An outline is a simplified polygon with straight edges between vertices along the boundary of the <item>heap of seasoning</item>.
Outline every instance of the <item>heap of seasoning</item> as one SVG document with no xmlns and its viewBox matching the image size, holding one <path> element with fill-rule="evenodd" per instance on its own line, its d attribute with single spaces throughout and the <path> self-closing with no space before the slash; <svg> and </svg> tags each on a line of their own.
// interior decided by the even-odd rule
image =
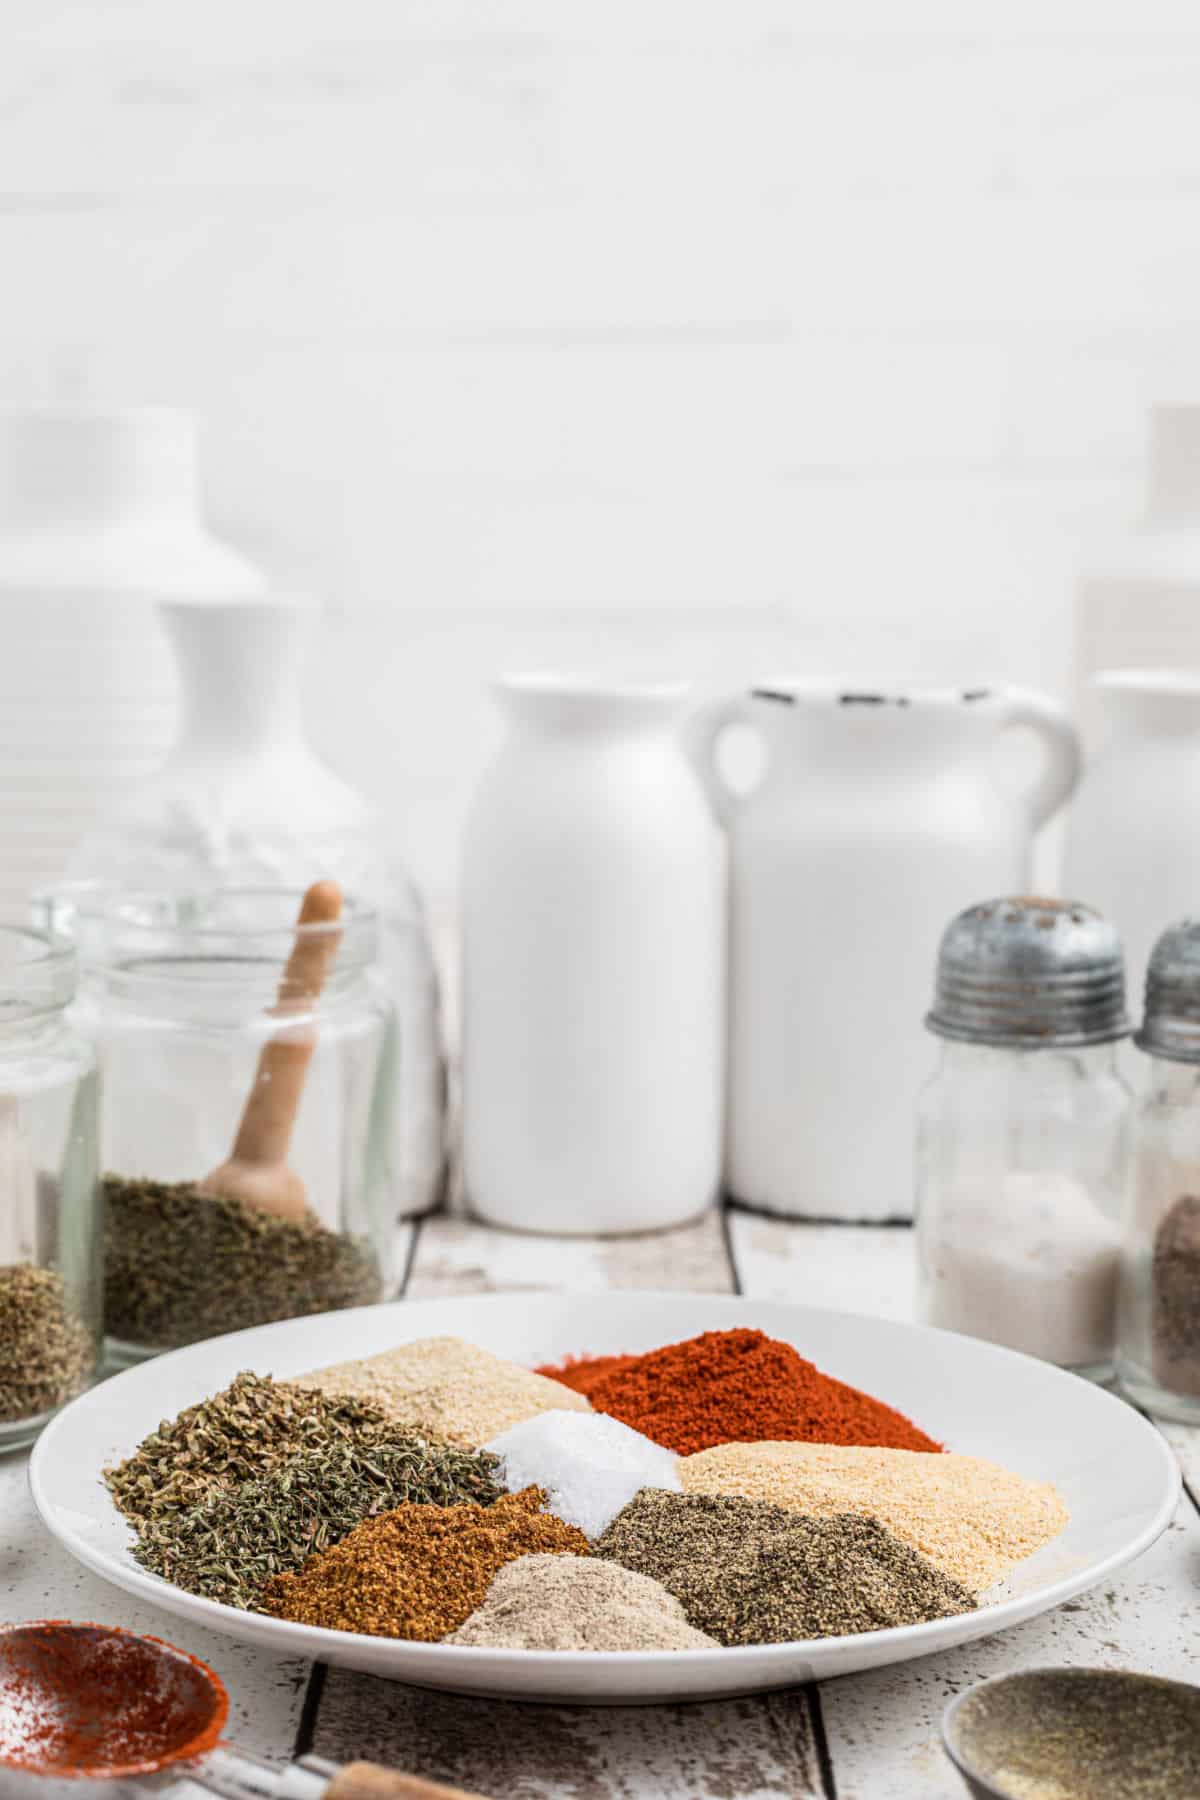
<svg viewBox="0 0 1200 1800">
<path fill-rule="evenodd" d="M 200 1504 L 139 1525 L 133 1555 L 142 1566 L 186 1591 L 247 1610 L 261 1610 L 263 1589 L 272 1578 L 298 1570 L 313 1553 L 326 1552 L 373 1516 L 409 1506 L 435 1513 L 473 1502 L 481 1513 L 501 1497 L 494 1457 L 394 1429 L 391 1436 L 364 1445 L 339 1441 L 327 1448 L 302 1450 L 259 1478 L 217 1492 Z"/>
<path fill-rule="evenodd" d="M 500 1568 L 483 1603 L 448 1640 L 452 1644 L 548 1651 L 627 1651 L 715 1649 L 716 1641 L 688 1624 L 680 1603 L 658 1581 L 597 1558 L 543 1553 L 524 1556 Z"/>
<path fill-rule="evenodd" d="M 141 1347 L 168 1348 L 272 1321 L 372 1303 L 382 1298 L 383 1286 L 377 1258 L 367 1240 L 330 1231 L 311 1215 L 295 1221 L 250 1208 L 234 1199 L 202 1193 L 192 1184 L 128 1178 L 106 1175 L 105 1329 L 113 1339 Z"/>
<path fill-rule="evenodd" d="M 415 1340 L 385 1352 L 316 1370 L 303 1378 L 307 1384 L 333 1392 L 356 1395 L 401 1424 L 417 1425 L 459 1444 L 478 1448 L 517 1423 L 547 1411 L 589 1409 L 587 1400 L 570 1388 L 457 1337 L 446 1335 Z"/>
<path fill-rule="evenodd" d="M 716 1495 L 676 1494 L 647 1488 L 634 1498 L 593 1547 L 595 1554 L 658 1580 L 679 1600 L 690 1624 L 728 1646 L 812 1639 L 904 1626 L 955 1616 L 975 1608 L 974 1596 L 872 1518 L 846 1513 L 815 1519 L 768 1503 Z"/>
<path fill-rule="evenodd" d="M 96 1346 L 91 1334 L 73 1311 L 63 1279 L 55 1269 L 23 1263 L 0 1267 L 0 1423 L 28 1420 L 55 1409 L 82 1391 L 90 1377 L 96 1361 Z"/>
<path fill-rule="evenodd" d="M 607 1366 L 597 1378 L 587 1361 L 572 1361 L 539 1371 L 586 1394 L 595 1410 L 614 1416 L 653 1441 L 685 1456 L 731 1441 L 792 1440 L 891 1447 L 932 1452 L 942 1447 L 896 1410 L 853 1387 L 823 1374 L 788 1345 L 754 1329 L 715 1331 L 635 1357 L 601 1359 Z"/>
<path fill-rule="evenodd" d="M 146 1437 L 132 1457 L 105 1471 L 105 1482 L 118 1509 L 131 1523 L 154 1522 L 267 1473 L 302 1449 L 322 1453 L 351 1444 L 365 1448 L 396 1433 L 380 1412 L 353 1397 L 327 1394 L 242 1371 L 225 1390 L 190 1407 Z"/>
<path fill-rule="evenodd" d="M 341 1543 L 310 1558 L 298 1574 L 281 1576 L 267 1586 L 263 1607 L 274 1616 L 328 1629 L 432 1642 L 459 1628 L 485 1599 L 495 1573 L 506 1563 L 536 1552 L 590 1553 L 584 1534 L 543 1511 L 544 1495 L 537 1489 L 499 1498 L 492 1507 L 405 1505 L 361 1524 Z"/>
</svg>

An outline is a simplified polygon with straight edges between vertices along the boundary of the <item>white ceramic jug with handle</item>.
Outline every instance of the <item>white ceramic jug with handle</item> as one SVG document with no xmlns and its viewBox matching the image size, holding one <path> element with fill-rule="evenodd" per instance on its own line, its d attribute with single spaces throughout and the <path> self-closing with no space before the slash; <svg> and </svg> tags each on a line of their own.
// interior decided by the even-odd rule
<svg viewBox="0 0 1200 1800">
<path fill-rule="evenodd" d="M 479 787 L 467 826 L 462 886 L 463 1170 L 466 1203 L 486 1220 L 512 1228 L 566 1234 L 616 1233 L 667 1228 L 699 1214 L 714 1199 L 720 1184 L 724 1071 L 727 871 L 725 839 L 680 737 L 687 689 L 671 686 L 599 686 L 550 676 L 507 679 L 496 690 L 511 732 Z"/>
<path fill-rule="evenodd" d="M 1010 688 L 941 690 L 782 678 L 698 715 L 696 729 L 712 751 L 723 728 L 748 724 L 765 740 L 766 771 L 759 785 L 741 800 L 722 789 L 731 838 L 731 1020 L 726 1187 L 737 1200 L 778 1214 L 876 1221 L 910 1216 L 915 1100 L 930 1065 L 924 1026 L 940 933 L 951 918 L 975 900 L 1028 888 L 1033 835 L 1070 794 L 1079 772 L 1076 735 L 1065 714 L 1047 698 Z M 1030 727 L 1045 743 L 1041 773 L 1028 791 L 1014 794 L 998 770 L 996 734 L 1016 726 Z"/>
</svg>

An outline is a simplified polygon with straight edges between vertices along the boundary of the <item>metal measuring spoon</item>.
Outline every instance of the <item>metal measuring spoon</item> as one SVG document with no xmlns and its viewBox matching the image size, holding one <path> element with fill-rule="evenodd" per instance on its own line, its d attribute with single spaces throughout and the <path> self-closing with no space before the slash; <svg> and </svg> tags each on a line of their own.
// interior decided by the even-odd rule
<svg viewBox="0 0 1200 1800">
<path fill-rule="evenodd" d="M 219 1677 L 202 1661 L 160 1640 L 117 1628 L 55 1620 L 0 1627 L 0 1767 L 51 1777 L 114 1781 L 118 1792 L 144 1793 L 148 1778 L 170 1775 L 169 1791 L 179 1797 L 219 1794 L 227 1800 L 484 1800 L 480 1796 L 364 1762 L 339 1767 L 309 1756 L 281 1770 L 220 1740 L 228 1712 L 228 1695 Z"/>
<path fill-rule="evenodd" d="M 983 1682 L 953 1700 L 942 1715 L 943 1746 L 976 1800 L 1181 1800 L 1184 1795 L 1200 1794 L 1200 1687 L 1125 1671 L 1081 1668 L 1056 1668 L 1021 1672 Z"/>
</svg>

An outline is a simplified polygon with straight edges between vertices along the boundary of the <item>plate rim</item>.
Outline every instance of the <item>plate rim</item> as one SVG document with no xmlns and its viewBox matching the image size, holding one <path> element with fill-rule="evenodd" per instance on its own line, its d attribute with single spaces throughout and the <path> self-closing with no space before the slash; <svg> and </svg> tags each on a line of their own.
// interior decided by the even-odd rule
<svg viewBox="0 0 1200 1800">
<path fill-rule="evenodd" d="M 1020 1351 L 925 1324 L 780 1299 L 693 1290 L 637 1289 L 549 1290 L 404 1298 L 332 1314 L 341 1320 L 450 1304 L 481 1309 L 545 1303 L 721 1303 L 728 1308 L 779 1308 L 796 1315 L 881 1326 L 897 1332 L 966 1343 L 1000 1357 L 1033 1365 L 1041 1375 L 1079 1385 L 1132 1420 L 1154 1448 L 1164 1479 L 1158 1505 L 1151 1518 L 1129 1542 L 1086 1569 L 1073 1571 L 1031 1594 L 1013 1596 L 946 1619 L 830 1637 L 689 1650 L 557 1651 L 448 1644 L 333 1630 L 257 1614 L 180 1589 L 134 1564 L 124 1565 L 56 1518 L 57 1506 L 44 1492 L 41 1468 L 72 1416 L 129 1375 L 264 1331 L 304 1325 L 304 1318 L 276 1321 L 180 1347 L 115 1374 L 74 1399 L 54 1417 L 33 1446 L 27 1476 L 34 1507 L 45 1529 L 82 1565 L 112 1585 L 172 1614 L 245 1642 L 247 1628 L 270 1635 L 280 1657 L 299 1654 L 309 1659 L 346 1662 L 347 1652 L 378 1653 L 382 1645 L 399 1657 L 438 1652 L 447 1673 L 474 1671 L 485 1678 L 487 1670 L 516 1656 L 532 1678 L 545 1669 L 591 1672 L 644 1668 L 648 1675 L 680 1664 L 699 1674 L 729 1670 L 728 1658 L 738 1657 L 745 1675 L 752 1678 L 752 1660 L 802 1660 L 860 1642 L 922 1655 L 921 1645 L 931 1636 L 930 1652 L 944 1647 L 947 1629 L 987 1620 L 986 1628 L 970 1630 L 965 1642 L 991 1635 L 1051 1611 L 1143 1556 L 1167 1529 L 1182 1495 L 1182 1474 L 1169 1442 L 1146 1415 L 1116 1393 Z M 397 1668 L 396 1679 L 430 1687 L 436 1685 Z M 874 1660 L 881 1665 L 901 1659 L 884 1656 Z"/>
</svg>

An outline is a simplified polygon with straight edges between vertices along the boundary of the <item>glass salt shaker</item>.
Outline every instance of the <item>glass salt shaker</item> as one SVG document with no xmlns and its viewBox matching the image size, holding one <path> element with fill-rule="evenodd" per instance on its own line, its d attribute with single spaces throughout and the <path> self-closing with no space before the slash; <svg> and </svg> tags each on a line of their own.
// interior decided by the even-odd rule
<svg viewBox="0 0 1200 1800">
<path fill-rule="evenodd" d="M 393 1086 L 387 1078 L 386 1046 L 394 1026 L 388 1000 L 373 976 L 379 944 L 376 914 L 348 899 L 334 920 L 298 924 L 299 892 L 259 890 L 116 896 L 102 890 L 74 897 L 71 926 L 85 972 L 76 1017 L 98 1053 L 103 1079 L 101 1134 L 105 1211 L 104 1316 L 110 1356 L 120 1364 L 227 1331 L 391 1298 L 398 1278 L 395 1199 L 389 1181 Z M 295 957 L 321 959 L 321 980 L 297 984 Z"/>
<path fill-rule="evenodd" d="M 1147 970 L 1144 1019 L 1134 1043 L 1150 1058 L 1149 1086 L 1136 1112 L 1132 1175 L 1127 1213 L 1119 1314 L 1118 1371 L 1123 1390 L 1153 1413 L 1189 1423 L 1200 1423 L 1200 919 L 1187 918 L 1165 931 L 1155 943 Z"/>
<path fill-rule="evenodd" d="M 1101 1381 L 1112 1374 L 1120 1247 L 1120 1214 L 1127 1158 L 1131 1095 L 1117 1067 L 1117 1042 L 1128 1034 L 1122 949 L 1114 927 L 1086 905 L 1021 896 L 974 905 L 953 920 L 942 937 L 928 1029 L 943 1040 L 941 1065 L 919 1102 L 916 1168 L 916 1226 L 919 1313 L 926 1323 L 994 1341 Z"/>
<path fill-rule="evenodd" d="M 97 1369 L 101 1331 L 101 1218 L 98 1174 L 96 1061 L 91 1048 L 69 1027 L 64 1016 L 76 990 L 76 961 L 71 945 L 48 934 L 8 925 L 0 926 L 0 1451 L 30 1443 L 55 1411 L 89 1385 Z"/>
</svg>

